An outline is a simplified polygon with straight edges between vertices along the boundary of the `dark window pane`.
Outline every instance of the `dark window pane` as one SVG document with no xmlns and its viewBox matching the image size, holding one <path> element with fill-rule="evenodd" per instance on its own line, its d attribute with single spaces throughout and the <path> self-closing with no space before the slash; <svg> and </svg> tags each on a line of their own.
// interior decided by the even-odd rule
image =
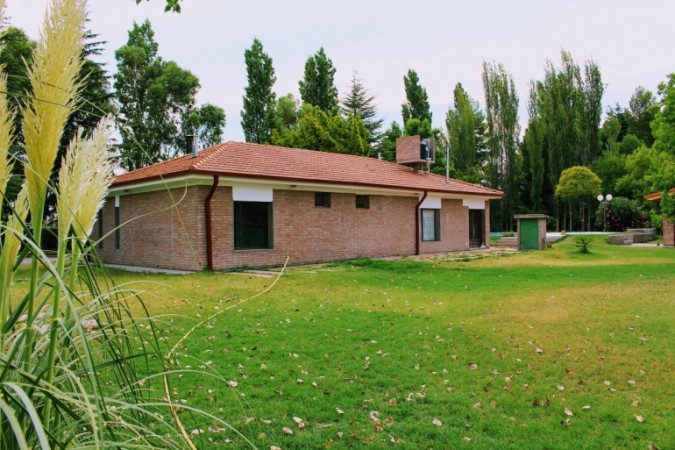
<svg viewBox="0 0 675 450">
<path fill-rule="evenodd" d="M 114 223 L 115 229 L 114 234 L 115 246 L 115 250 L 120 250 L 121 246 L 121 237 L 120 232 L 121 234 L 120 225 L 120 207 L 116 206 L 114 210 Z"/>
<path fill-rule="evenodd" d="M 272 202 L 234 202 L 234 221 L 235 249 L 265 249 L 272 248 Z"/>
<path fill-rule="evenodd" d="M 103 211 L 101 208 L 98 212 L 97 217 L 98 239 L 98 249 L 103 249 L 103 236 L 104 232 L 103 225 Z"/>
<path fill-rule="evenodd" d="M 356 195 L 356 208 L 363 209 L 369 209 L 369 196 L 367 195 Z"/>
<path fill-rule="evenodd" d="M 315 207 L 319 207 L 330 208 L 331 206 L 331 197 L 330 193 L 326 192 L 315 192 Z"/>
</svg>

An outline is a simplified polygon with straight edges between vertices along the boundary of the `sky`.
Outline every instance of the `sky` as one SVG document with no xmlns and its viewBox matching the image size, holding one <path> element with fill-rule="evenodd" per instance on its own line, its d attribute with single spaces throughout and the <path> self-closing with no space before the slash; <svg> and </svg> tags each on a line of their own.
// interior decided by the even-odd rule
<svg viewBox="0 0 675 450">
<path fill-rule="evenodd" d="M 106 41 L 105 52 L 99 59 L 113 74 L 116 67 L 114 51 L 125 44 L 134 22 L 150 19 L 162 59 L 173 61 L 199 78 L 201 85 L 197 98 L 198 104 L 213 103 L 225 109 L 227 120 L 223 140 L 244 141 L 240 115 L 246 79 L 244 52 L 256 37 L 262 41 L 265 51 L 273 60 L 277 81 L 274 88 L 278 97 L 290 93 L 299 99 L 298 82 L 302 79 L 307 58 L 323 47 L 337 69 L 335 83 L 342 98 L 348 91 L 355 71 L 376 102 L 378 113 L 387 126 L 393 121 L 401 122 L 401 105 L 405 100 L 403 77 L 410 68 L 416 71 L 431 103 L 434 127 L 444 127 L 445 114 L 453 102 L 452 91 L 459 81 L 471 97 L 484 104 L 481 74 L 483 61 L 501 63 L 513 77 L 520 100 L 520 121 L 524 129 L 527 123 L 527 101 L 530 81 L 542 79 L 547 59 L 559 67 L 561 49 L 567 50 L 580 65 L 590 59 L 599 65 L 606 89 L 603 99 L 604 110 L 618 103 L 626 108 L 636 87 L 643 86 L 655 93 L 659 83 L 675 70 L 675 53 L 673 49 L 672 19 L 675 15 L 675 1 L 667 0 L 475 0 L 469 1 L 441 0 L 343 0 L 330 2 L 318 0 L 182 0 L 182 13 L 164 13 L 164 0 L 152 0 L 136 5 L 135 0 L 89 0 L 89 29 Z M 11 25 L 21 28 L 33 39 L 37 39 L 49 0 L 7 0 L 7 14 Z"/>
</svg>

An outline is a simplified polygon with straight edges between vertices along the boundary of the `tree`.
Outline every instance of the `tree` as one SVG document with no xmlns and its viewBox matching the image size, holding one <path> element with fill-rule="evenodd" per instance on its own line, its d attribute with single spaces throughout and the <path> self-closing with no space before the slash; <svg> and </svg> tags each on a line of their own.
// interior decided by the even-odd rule
<svg viewBox="0 0 675 450">
<path fill-rule="evenodd" d="M 334 78 L 336 70 L 333 65 L 332 60 L 326 56 L 322 46 L 319 51 L 314 55 L 308 58 L 305 65 L 304 79 L 299 82 L 299 88 L 302 101 L 311 105 L 316 106 L 326 113 L 337 113 L 339 109 L 338 96 L 338 91 L 334 84 Z"/>
<path fill-rule="evenodd" d="M 635 198 L 640 198 L 647 194 L 668 189 L 675 186 L 675 156 L 665 151 L 660 151 L 655 147 L 652 148 L 642 147 L 626 157 L 625 174 L 616 183 L 616 190 L 624 195 Z"/>
<path fill-rule="evenodd" d="M 176 145 L 182 141 L 180 133 L 182 119 L 194 106 L 196 93 L 200 82 L 192 73 L 179 67 L 175 62 L 162 60 L 158 55 L 158 48 L 150 22 L 147 20 L 140 25 L 135 23 L 129 34 L 128 42 L 115 52 L 118 70 L 115 76 L 115 94 L 119 107 L 119 124 L 122 140 L 120 147 L 122 165 L 129 170 L 137 169 L 175 156 L 184 152 L 184 145 Z"/>
<path fill-rule="evenodd" d="M 13 138 L 7 141 L 9 145 L 8 154 L 13 160 L 23 153 L 24 142 L 23 131 L 23 116 L 21 106 L 30 98 L 31 86 L 28 77 L 28 71 L 32 63 L 34 44 L 21 29 L 10 26 L 0 34 L 0 65 L 6 79 L 6 93 L 0 93 L 6 96 L 7 106 L 13 113 L 12 127 L 13 131 Z M 6 217 L 11 210 L 10 204 L 18 195 L 22 183 L 21 164 L 13 164 L 13 170 L 0 193 L 0 203 L 3 207 L 0 213 L 0 217 Z"/>
<path fill-rule="evenodd" d="M 331 152 L 353 154 L 365 156 L 370 155 L 370 147 L 367 141 L 369 133 L 360 119 L 355 117 L 344 118 L 338 114 L 325 113 L 321 108 L 306 103 L 302 108 L 297 126 L 280 132 L 275 129 L 272 139 L 272 144 L 296 148 L 300 148 Z"/>
<path fill-rule="evenodd" d="M 7 96 L 9 106 L 16 112 L 14 123 L 15 136 L 14 143 L 15 148 L 23 148 L 22 117 L 20 105 L 24 104 L 31 90 L 29 81 L 27 76 L 29 67 L 32 65 L 33 50 L 36 43 L 29 39 L 21 29 L 11 26 L 9 26 L 0 37 L 0 46 L 4 49 L 0 53 L 0 64 L 4 67 L 4 71 L 7 76 Z"/>
<path fill-rule="evenodd" d="M 92 58 L 101 54 L 104 42 L 96 41 L 97 35 L 89 31 L 85 31 L 82 52 L 82 66 L 77 78 L 81 85 L 71 113 L 66 122 L 51 178 L 52 182 L 57 183 L 61 161 L 68 144 L 81 128 L 86 135 L 95 128 L 102 117 L 112 112 L 112 98 L 108 74 L 103 64 L 95 62 Z M 0 40 L 0 45 L 4 45 L 4 50 L 0 55 L 0 63 L 5 66 L 8 78 L 9 103 L 16 113 L 14 127 L 16 137 L 13 141 L 11 153 L 18 156 L 24 153 L 23 125 L 23 106 L 33 94 L 27 75 L 32 66 L 34 43 L 20 29 L 10 26 Z M 6 193 L 9 199 L 13 200 L 18 192 L 21 180 L 13 178 Z M 55 212 L 56 199 L 52 191 L 47 191 L 46 214 Z"/>
<path fill-rule="evenodd" d="M 483 154 L 481 134 L 483 130 L 484 116 L 476 101 L 471 98 L 460 83 L 457 83 L 453 92 L 454 98 L 454 108 L 450 108 L 446 115 L 446 126 L 450 148 L 450 155 L 455 177 L 474 182 L 478 181 L 479 168 Z"/>
<path fill-rule="evenodd" d="M 490 186 L 505 191 L 505 197 L 495 208 L 491 208 L 491 221 L 497 226 L 507 229 L 513 229 L 513 216 L 516 209 L 518 194 L 517 184 L 518 176 L 517 153 L 519 132 L 518 115 L 518 98 L 512 76 L 507 72 L 501 64 L 483 62 L 483 84 L 485 95 L 487 130 L 487 180 Z"/>
<path fill-rule="evenodd" d="M 602 179 L 603 192 L 607 193 L 611 193 L 616 196 L 621 195 L 631 196 L 632 192 L 625 192 L 619 189 L 617 185 L 618 180 L 622 178 L 626 173 L 626 156 L 614 148 L 613 150 L 606 150 L 597 158 L 591 163 L 591 169 Z"/>
<path fill-rule="evenodd" d="M 574 222 L 573 206 L 579 206 L 579 221 L 582 228 L 586 222 L 586 229 L 590 231 L 590 206 L 597 195 L 601 193 L 601 187 L 602 183 L 599 177 L 590 169 L 584 166 L 572 166 L 563 171 L 555 191 L 555 196 L 569 205 L 569 229 L 572 231 Z"/>
<path fill-rule="evenodd" d="M 397 122 L 392 121 L 389 128 L 383 134 L 377 152 L 377 156 L 387 161 L 394 162 L 396 161 L 396 139 L 403 136 L 403 131 Z"/>
<path fill-rule="evenodd" d="M 650 125 L 654 118 L 654 110 L 653 106 L 656 100 L 652 92 L 639 85 L 635 90 L 629 102 L 629 120 L 627 129 L 627 133 L 634 135 L 648 147 L 653 146 L 654 138 Z"/>
<path fill-rule="evenodd" d="M 434 132 L 428 119 L 421 120 L 416 118 L 412 118 L 406 121 L 404 129 L 404 135 L 409 136 L 419 135 L 422 138 L 429 138 L 433 136 Z"/>
<path fill-rule="evenodd" d="M 210 147 L 219 143 L 222 141 L 222 134 L 226 119 L 224 110 L 216 105 L 207 103 L 197 108 L 194 108 L 187 112 L 184 117 L 182 123 L 182 132 L 180 136 L 180 141 L 175 143 L 176 148 L 184 145 L 183 137 L 190 134 L 195 135 L 202 148 Z"/>
<path fill-rule="evenodd" d="M 414 118 L 422 121 L 426 119 L 432 124 L 432 115 L 426 89 L 422 87 L 417 73 L 410 68 L 407 73 L 403 78 L 406 97 L 406 101 L 402 106 L 402 114 L 404 126 L 408 120 Z"/>
<path fill-rule="evenodd" d="M 370 95 L 364 86 L 362 80 L 358 78 L 357 73 L 353 73 L 350 91 L 342 101 L 341 108 L 342 114 L 347 117 L 352 116 L 360 118 L 369 132 L 368 143 L 372 146 L 376 144 L 380 137 L 379 131 L 383 123 L 383 119 L 376 119 L 375 97 Z"/>
<path fill-rule="evenodd" d="M 554 204 L 553 191 L 563 170 L 574 165 L 589 165 L 600 153 L 599 127 L 601 116 L 601 101 L 604 90 L 599 67 L 592 61 L 586 61 L 583 69 L 575 62 L 570 53 L 561 50 L 561 68 L 556 67 L 550 60 L 546 62 L 544 80 L 532 82 L 530 102 L 537 106 L 531 109 L 530 122 L 538 121 L 542 135 L 544 167 L 545 174 L 543 193 L 550 193 L 550 197 L 544 198 L 544 203 Z M 547 211 L 559 217 L 559 210 Z"/>
<path fill-rule="evenodd" d="M 247 74 L 248 84 L 245 89 L 243 100 L 244 107 L 241 113 L 242 119 L 241 123 L 247 142 L 264 143 L 269 142 L 276 123 L 275 112 L 276 96 L 272 89 L 276 79 L 271 57 L 264 53 L 261 41 L 255 38 L 251 47 L 244 52 Z"/>
<path fill-rule="evenodd" d="M 276 119 L 275 129 L 279 132 L 293 128 L 298 124 L 299 116 L 300 102 L 290 93 L 279 98 L 275 106 L 275 121 Z"/>
<path fill-rule="evenodd" d="M 174 12 L 179 13 L 181 12 L 181 8 L 180 1 L 182 0 L 165 0 L 165 12 L 169 12 L 170 11 Z M 135 0 L 136 4 L 140 4 L 143 0 Z M 145 0 L 148 1 L 150 0 Z"/>
<path fill-rule="evenodd" d="M 651 125 L 654 137 L 655 137 L 654 148 L 664 151 L 675 156 L 675 73 L 668 74 L 668 80 L 659 85 L 659 94 L 661 97 L 659 104 L 655 105 L 653 109 L 655 116 L 654 120 Z"/>
</svg>

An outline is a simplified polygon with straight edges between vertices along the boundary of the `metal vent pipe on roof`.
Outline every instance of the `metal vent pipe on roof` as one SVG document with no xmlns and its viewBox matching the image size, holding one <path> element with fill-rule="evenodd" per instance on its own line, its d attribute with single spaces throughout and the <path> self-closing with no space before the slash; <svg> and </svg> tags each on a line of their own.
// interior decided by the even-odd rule
<svg viewBox="0 0 675 450">
<path fill-rule="evenodd" d="M 185 136 L 186 148 L 186 154 L 191 153 L 193 158 L 198 156 L 199 154 L 199 150 L 197 146 L 196 137 L 195 135 L 190 134 Z"/>
</svg>

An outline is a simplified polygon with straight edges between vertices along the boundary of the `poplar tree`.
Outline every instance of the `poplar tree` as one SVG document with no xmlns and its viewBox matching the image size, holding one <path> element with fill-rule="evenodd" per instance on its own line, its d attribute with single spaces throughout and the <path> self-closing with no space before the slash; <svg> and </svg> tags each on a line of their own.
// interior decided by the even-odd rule
<svg viewBox="0 0 675 450">
<path fill-rule="evenodd" d="M 490 209 L 494 225 L 513 230 L 513 215 L 516 209 L 518 195 L 517 184 L 518 174 L 517 157 L 518 141 L 520 129 L 518 121 L 518 107 L 519 101 L 512 76 L 504 68 L 502 64 L 484 62 L 482 74 L 485 95 L 487 130 L 487 181 L 491 187 L 503 190 L 506 194 L 504 199 Z"/>
<path fill-rule="evenodd" d="M 446 115 L 446 126 L 450 148 L 450 155 L 455 177 L 467 180 L 476 181 L 477 173 L 483 151 L 482 147 L 483 143 L 481 138 L 483 130 L 484 116 L 476 101 L 472 99 L 464 89 L 461 83 L 457 83 L 453 92 L 454 98 L 454 107 L 449 109 Z"/>
<path fill-rule="evenodd" d="M 334 83 L 334 77 L 336 72 L 331 59 L 327 57 L 322 46 L 319 51 L 307 59 L 304 72 L 304 79 L 299 82 L 299 91 L 303 102 L 317 107 L 327 113 L 337 114 L 339 110 L 338 95 L 338 91 Z"/>
<path fill-rule="evenodd" d="M 242 118 L 241 123 L 244 133 L 247 142 L 268 143 L 272 135 L 272 131 L 275 127 L 275 110 L 276 96 L 272 89 L 276 81 L 275 72 L 272 64 L 272 60 L 263 50 L 263 44 L 255 37 L 251 48 L 244 52 L 248 83 L 245 89 L 245 94 L 243 98 L 243 109 L 241 113 Z"/>
<path fill-rule="evenodd" d="M 530 117 L 525 148 L 534 151 L 532 139 L 536 133 L 542 146 L 542 157 L 545 162 L 542 192 L 543 202 L 552 205 L 557 205 L 553 192 L 564 169 L 577 165 L 590 165 L 600 154 L 600 138 L 599 129 L 602 112 L 602 97 L 604 90 L 599 67 L 592 61 L 587 61 L 582 67 L 574 61 L 570 53 L 562 50 L 560 67 L 556 67 L 550 60 L 546 62 L 544 79 L 532 83 L 530 98 Z M 554 212 L 551 208 L 548 212 L 556 215 L 559 221 L 560 210 L 556 207 Z"/>
<path fill-rule="evenodd" d="M 421 86 L 418 74 L 410 68 L 407 73 L 403 78 L 406 97 L 406 101 L 402 106 L 402 113 L 404 128 L 406 122 L 410 119 L 419 119 L 421 123 L 425 118 L 432 124 L 432 115 L 426 89 Z"/>
<path fill-rule="evenodd" d="M 375 104 L 375 97 L 370 95 L 367 90 L 363 85 L 362 81 L 355 72 L 352 78 L 350 91 L 343 100 L 341 106 L 341 110 L 344 116 L 348 117 L 352 116 L 361 119 L 364 125 L 369 132 L 368 142 L 371 146 L 379 140 L 380 135 L 379 131 L 383 123 L 383 119 L 376 119 L 377 114 Z"/>
</svg>

